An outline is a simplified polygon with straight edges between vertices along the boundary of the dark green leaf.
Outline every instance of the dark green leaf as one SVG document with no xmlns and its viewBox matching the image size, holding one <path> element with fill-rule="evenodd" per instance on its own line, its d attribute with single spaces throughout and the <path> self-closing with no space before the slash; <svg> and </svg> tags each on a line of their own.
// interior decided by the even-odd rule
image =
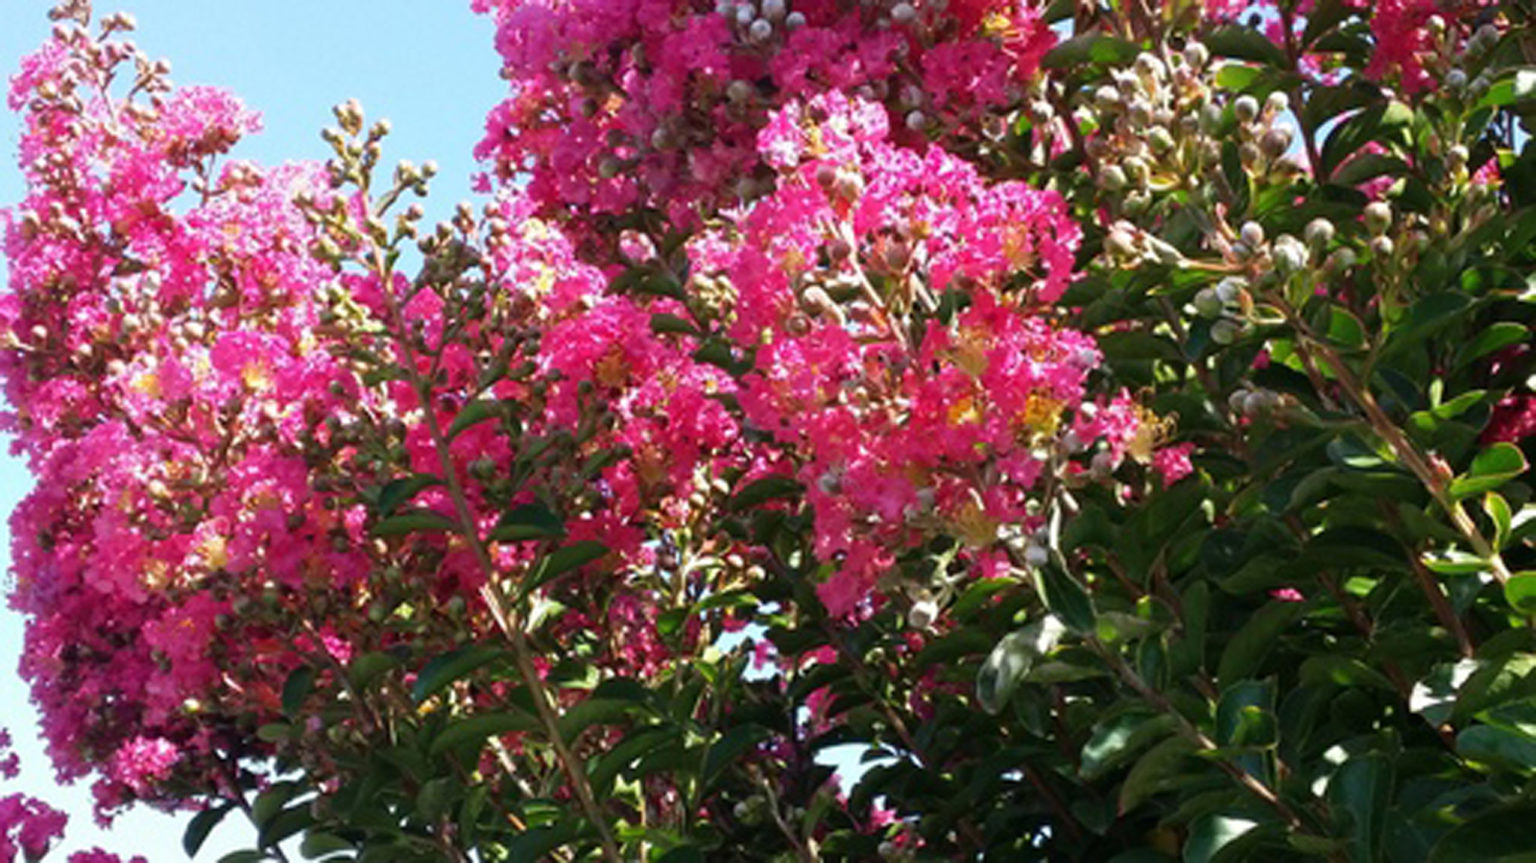
<svg viewBox="0 0 1536 863">
<path fill-rule="evenodd" d="M 235 806 L 231 803 L 226 803 L 205 809 L 192 818 L 184 832 L 182 844 L 188 857 L 195 857 L 212 831 Z"/>
<path fill-rule="evenodd" d="M 287 678 L 283 687 L 281 699 L 283 713 L 290 718 L 297 718 L 313 686 L 316 675 L 315 668 L 305 665 L 293 670 Z"/>
<path fill-rule="evenodd" d="M 373 535 L 379 537 L 399 536 L 421 531 L 444 531 L 457 532 L 458 524 L 451 519 L 434 511 L 422 509 L 413 509 L 384 519 L 377 523 L 372 530 Z"/>
<path fill-rule="evenodd" d="M 795 497 L 802 493 L 804 488 L 799 482 L 790 477 L 779 475 L 771 475 L 757 479 L 731 497 L 729 508 L 734 511 L 742 511 L 759 505 L 770 500 Z"/>
<path fill-rule="evenodd" d="M 1277 68 L 1287 65 L 1285 54 L 1274 42 L 1257 30 L 1239 25 L 1228 25 L 1216 29 L 1205 37 L 1205 44 L 1215 56 L 1233 58 L 1266 64 Z"/>
<path fill-rule="evenodd" d="M 1149 745 L 1168 735 L 1174 727 L 1172 717 L 1137 708 L 1126 711 L 1098 723 L 1082 749 L 1078 770 L 1084 778 L 1092 780 L 1129 759 Z"/>
<path fill-rule="evenodd" d="M 563 522 L 547 507 L 539 503 L 531 503 L 514 507 L 503 514 L 488 538 L 493 541 L 508 542 L 547 538 L 558 538 L 565 534 Z"/>
<path fill-rule="evenodd" d="M 1223 688 L 1254 674 L 1282 634 L 1302 613 L 1304 603 L 1273 600 L 1255 612 L 1226 646 L 1218 667 L 1218 680 Z"/>
<path fill-rule="evenodd" d="M 380 516 L 385 517 L 392 515 L 397 508 L 410 500 L 418 493 L 426 488 L 443 483 L 440 479 L 434 476 L 419 473 L 393 480 L 383 486 L 379 493 L 377 501 L 377 509 Z"/>
<path fill-rule="evenodd" d="M 307 832 L 301 843 L 299 851 L 307 859 L 315 859 L 338 852 L 355 850 L 355 846 L 350 842 L 332 833 L 312 830 Z"/>
<path fill-rule="evenodd" d="M 1200 770 L 1200 765 L 1191 759 L 1196 750 L 1196 745 L 1181 735 L 1175 735 L 1156 745 L 1140 758 L 1130 771 L 1120 788 L 1118 806 L 1121 814 L 1128 813 L 1156 794 L 1171 790 L 1176 787 L 1189 776 L 1188 770 L 1192 767 Z"/>
<path fill-rule="evenodd" d="M 1041 67 L 1049 69 L 1070 69 L 1090 63 L 1109 65 L 1119 65 L 1132 59 L 1140 52 L 1137 45 L 1122 39 L 1100 34 L 1088 34 L 1069 39 L 1057 45 L 1046 54 L 1041 62 Z"/>
<path fill-rule="evenodd" d="M 705 755 L 700 780 L 702 788 L 709 789 L 727 768 L 753 747 L 770 736 L 769 730 L 761 726 L 749 724 L 738 726 L 727 732 L 710 746 Z"/>
<path fill-rule="evenodd" d="M 515 732 L 535 732 L 541 730 L 542 726 L 536 717 L 520 710 L 510 710 L 502 712 L 478 714 L 454 721 L 431 741 L 429 752 L 434 757 L 472 743 L 482 746 L 484 741 L 489 738 Z"/>
<path fill-rule="evenodd" d="M 1036 585 L 1047 608 L 1071 629 L 1079 633 L 1090 634 L 1094 632 L 1096 616 L 1091 598 L 1084 587 L 1070 574 L 1060 553 L 1053 553 L 1050 561 L 1035 569 Z"/>
<path fill-rule="evenodd" d="M 501 400 L 493 399 L 479 399 L 471 402 L 458 412 L 445 434 L 450 441 L 466 429 L 481 422 L 504 415 L 506 409 Z"/>
<path fill-rule="evenodd" d="M 1528 803 L 1517 807 L 1493 809 L 1482 813 L 1451 830 L 1435 844 L 1428 863 L 1536 863 L 1536 807 Z"/>
<path fill-rule="evenodd" d="M 554 578 L 600 559 L 608 553 L 607 547 L 601 543 L 593 540 L 584 540 L 557 549 L 541 559 L 520 587 L 521 594 L 525 595 Z"/>
<path fill-rule="evenodd" d="M 412 701 L 419 705 L 449 685 L 482 667 L 507 655 L 505 650 L 488 645 L 468 645 L 432 659 L 419 673 L 412 690 Z"/>
<path fill-rule="evenodd" d="M 1382 754 L 1375 752 L 1351 758 L 1342 765 L 1328 784 L 1327 793 L 1331 803 L 1351 816 L 1353 824 L 1348 834 L 1350 859 L 1356 863 L 1376 863 L 1378 856 L 1389 806 L 1391 802 L 1394 771 L 1392 761 Z"/>
<path fill-rule="evenodd" d="M 1067 630 L 1054 616 L 1045 616 L 1002 638 L 980 668 L 977 679 L 977 697 L 984 709 L 993 714 L 999 713 L 1007 703 L 1019 681 L 1029 670 L 1035 661 L 1052 650 Z"/>
<path fill-rule="evenodd" d="M 652 332 L 659 334 L 680 334 L 694 336 L 700 335 L 698 329 L 690 322 L 676 315 L 665 313 L 654 313 L 649 321 Z"/>
<path fill-rule="evenodd" d="M 1198 819 L 1192 824 L 1183 851 L 1183 863 L 1212 863 L 1225 847 L 1239 840 L 1246 834 L 1258 826 L 1258 822 L 1248 818 L 1218 814 L 1209 814 Z"/>
</svg>

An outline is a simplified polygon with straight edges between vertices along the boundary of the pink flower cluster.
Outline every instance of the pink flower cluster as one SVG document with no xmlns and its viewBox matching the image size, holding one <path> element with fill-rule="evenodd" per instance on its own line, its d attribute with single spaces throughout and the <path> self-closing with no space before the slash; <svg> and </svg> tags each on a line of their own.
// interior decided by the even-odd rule
<svg viewBox="0 0 1536 863">
<path fill-rule="evenodd" d="M 476 0 L 475 7 L 496 17 L 498 45 L 514 95 L 490 114 L 478 154 L 492 163 L 495 175 L 509 181 L 528 172 L 530 193 L 542 213 L 582 223 L 644 207 L 663 210 L 679 225 L 696 225 L 700 217 L 766 193 L 772 179 L 753 146 L 757 131 L 779 107 L 822 92 L 856 93 L 881 105 L 897 122 L 903 142 L 923 146 L 931 136 L 973 136 L 989 110 L 1016 103 L 1055 37 L 1032 0 L 968 0 L 946 4 L 915 0 L 859 4 L 840 0 L 774 0 L 708 3 L 697 0 L 558 0 Z"/>
</svg>

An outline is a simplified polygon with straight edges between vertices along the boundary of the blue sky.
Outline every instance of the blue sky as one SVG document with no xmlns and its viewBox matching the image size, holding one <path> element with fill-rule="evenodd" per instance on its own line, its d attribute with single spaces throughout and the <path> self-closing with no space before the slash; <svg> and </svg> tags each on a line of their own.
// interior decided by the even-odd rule
<svg viewBox="0 0 1536 863">
<path fill-rule="evenodd" d="M 176 83 L 227 86 L 264 115 L 265 132 L 241 145 L 236 154 L 268 164 L 327 155 L 318 130 L 331 123 L 330 106 L 347 98 L 359 98 L 371 118 L 388 117 L 395 127 L 387 151 L 392 158 L 437 159 L 442 169 L 428 201 L 428 223 L 450 215 L 453 203 L 469 196 L 470 152 L 483 126 L 484 113 L 504 93 L 489 22 L 468 12 L 469 0 L 429 3 L 402 0 L 263 0 L 125 0 L 107 5 L 98 0 L 98 14 L 130 11 L 140 24 L 134 40 L 150 55 L 170 59 Z M 8 608 L 0 608 L 0 725 L 11 729 L 25 768 L 20 782 L 0 782 L 0 797 L 20 789 L 71 813 L 71 829 L 64 846 L 48 859 L 62 861 L 69 851 L 97 846 L 122 854 L 142 854 L 152 863 L 175 863 L 186 859 L 179 841 L 187 816 L 170 817 L 146 811 L 126 815 L 107 833 L 93 826 L 86 787 L 57 788 L 37 740 L 26 689 L 15 674 L 23 624 Z M 7 0 L 0 9 L 0 67 L 9 78 L 21 58 L 47 38 L 49 1 Z M 23 192 L 15 164 L 19 125 L 14 116 L 0 112 L 0 206 L 17 201 Z M 0 513 L 7 516 L 34 482 L 21 463 L 0 455 Z M 254 834 L 233 815 L 213 836 L 197 859 L 210 862 L 249 841 Z M 0 521 L 0 557 L 9 571 L 9 533 Z"/>
</svg>

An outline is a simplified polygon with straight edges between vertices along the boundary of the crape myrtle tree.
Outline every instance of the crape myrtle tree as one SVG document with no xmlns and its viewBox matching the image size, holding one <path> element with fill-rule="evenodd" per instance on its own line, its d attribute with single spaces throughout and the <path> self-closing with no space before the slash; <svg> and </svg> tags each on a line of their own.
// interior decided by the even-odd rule
<svg viewBox="0 0 1536 863">
<path fill-rule="evenodd" d="M 56 31 L 10 82 L 28 194 L 1 215 L 11 277 L 0 304 L 6 430 L 38 480 L 13 517 L 12 605 L 28 618 L 23 664 L 59 775 L 92 781 L 102 818 L 135 802 L 189 812 L 188 852 L 232 811 L 253 822 L 256 845 L 225 860 L 438 861 L 1471 861 L 1528 859 L 1536 845 L 1536 571 L 1526 451 L 1536 427 L 1529 334 L 1536 270 L 1536 41 L 1530 0 L 1020 2 L 1016 0 L 475 0 L 494 21 L 511 95 L 488 113 L 479 201 L 430 226 L 419 201 L 437 168 L 384 155 L 389 126 L 350 102 L 337 107 L 329 162 L 262 166 L 237 157 L 259 116 L 219 89 L 177 85 L 127 38 L 133 21 L 72 0 L 55 9 Z M 39 857 L 64 824 L 43 802 L 0 799 L 0 859 Z M 824 751 L 854 744 L 861 769 L 835 776 Z"/>
</svg>

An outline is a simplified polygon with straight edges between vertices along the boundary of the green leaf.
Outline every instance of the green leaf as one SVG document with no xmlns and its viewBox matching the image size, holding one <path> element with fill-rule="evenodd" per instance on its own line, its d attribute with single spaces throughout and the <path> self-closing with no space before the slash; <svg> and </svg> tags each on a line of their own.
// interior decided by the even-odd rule
<svg viewBox="0 0 1536 863">
<path fill-rule="evenodd" d="M 567 709 L 558 721 L 559 732 L 563 740 L 569 744 L 574 744 L 585 730 L 595 724 L 607 725 L 616 723 L 638 706 L 633 700 L 590 697 Z"/>
<path fill-rule="evenodd" d="M 1505 498 L 1495 492 L 1491 491 L 1484 495 L 1483 507 L 1494 527 L 1493 545 L 1496 550 L 1501 550 L 1506 546 L 1512 529 L 1513 515 L 1511 508 Z"/>
<path fill-rule="evenodd" d="M 1477 104 L 1477 108 L 1490 108 L 1505 107 L 1536 96 L 1536 69 L 1527 67 L 1515 69 L 1507 75 L 1496 80 Z"/>
<path fill-rule="evenodd" d="M 576 839 L 578 835 L 574 820 L 564 820 L 553 826 L 536 827 L 519 834 L 506 846 L 507 854 L 506 859 L 512 863 L 531 863 L 548 859 L 554 850 Z"/>
<path fill-rule="evenodd" d="M 1175 735 L 1159 743 L 1142 756 L 1132 768 L 1119 789 L 1118 809 L 1121 814 L 1128 813 L 1156 794 L 1173 789 L 1190 776 L 1185 767 L 1196 766 L 1198 770 L 1204 767 L 1191 759 L 1198 747 L 1182 735 Z"/>
<path fill-rule="evenodd" d="M 1528 338 L 1530 330 L 1527 325 L 1510 321 L 1502 321 L 1493 323 L 1477 332 L 1468 343 L 1456 351 L 1456 365 L 1459 367 L 1510 345 L 1518 343 Z"/>
<path fill-rule="evenodd" d="M 1450 485 L 1449 492 L 1454 498 L 1462 498 L 1494 489 L 1527 470 L 1527 462 L 1521 450 L 1511 443 L 1499 442 L 1479 453 L 1467 473 L 1455 479 Z"/>
<path fill-rule="evenodd" d="M 1218 666 L 1218 680 L 1223 688 L 1245 678 L 1253 676 L 1282 633 L 1300 616 L 1305 603 L 1279 601 L 1272 601 L 1255 612 L 1227 645 Z"/>
<path fill-rule="evenodd" d="M 1512 608 L 1518 613 L 1526 617 L 1536 616 L 1536 571 L 1523 571 L 1513 574 L 1504 587 L 1504 591 L 1506 599 Z"/>
<path fill-rule="evenodd" d="M 281 699 L 283 713 L 290 718 L 297 718 L 305 700 L 311 692 L 316 675 L 315 669 L 306 665 L 294 669 L 287 678 L 283 687 Z"/>
<path fill-rule="evenodd" d="M 1114 37 L 1100 34 L 1088 34 L 1069 39 L 1055 46 L 1042 58 L 1041 67 L 1049 69 L 1070 69 L 1093 63 L 1108 65 L 1119 65 L 1134 59 L 1139 52 L 1138 46 L 1134 43 Z"/>
<path fill-rule="evenodd" d="M 264 829 L 280 814 L 287 803 L 299 790 L 298 783 L 291 781 L 281 781 L 273 784 L 257 796 L 251 807 L 250 821 L 259 829 Z"/>
<path fill-rule="evenodd" d="M 316 859 L 338 852 L 355 850 L 355 846 L 341 837 L 329 832 L 311 830 L 307 832 L 300 846 L 299 851 L 307 859 Z"/>
<path fill-rule="evenodd" d="M 1059 552 L 1053 552 L 1050 561 L 1035 569 L 1036 586 L 1046 607 L 1072 630 L 1082 634 L 1094 634 L 1096 615 L 1091 598 L 1084 587 L 1069 573 L 1064 559 Z"/>
<path fill-rule="evenodd" d="M 759 725 L 749 724 L 735 727 L 723 735 L 710 746 L 705 755 L 700 776 L 701 789 L 709 789 L 732 763 L 736 761 L 750 749 L 770 736 L 769 730 Z"/>
<path fill-rule="evenodd" d="M 524 596 L 551 580 L 561 575 L 604 557 L 608 552 L 608 548 L 602 543 L 592 540 L 584 540 L 560 548 L 543 557 L 520 586 L 520 592 Z"/>
<path fill-rule="evenodd" d="M 1240 92 L 1245 90 L 1263 75 L 1264 70 L 1259 67 L 1237 63 L 1224 63 L 1216 72 L 1215 81 L 1218 86 L 1225 89 Z"/>
<path fill-rule="evenodd" d="M 506 408 L 502 401 L 498 399 L 479 399 L 472 401 L 459 411 L 445 433 L 446 438 L 451 441 L 459 434 L 472 426 L 484 421 L 504 415 Z"/>
<path fill-rule="evenodd" d="M 1536 738 L 1515 729 L 1483 724 L 1469 727 L 1457 735 L 1456 750 L 1464 758 L 1485 764 L 1496 765 L 1528 773 L 1536 769 Z"/>
<path fill-rule="evenodd" d="M 626 734 L 623 740 L 591 761 L 590 780 L 595 793 L 602 797 L 610 793 L 614 782 L 620 772 L 628 769 L 639 759 L 665 746 L 676 744 L 681 738 L 681 730 L 675 726 L 665 725 L 652 725 L 633 730 Z"/>
<path fill-rule="evenodd" d="M 423 509 L 412 509 L 397 515 L 386 518 L 377 523 L 372 530 L 372 535 L 379 537 L 399 536 L 421 531 L 442 531 L 457 532 L 458 524 L 451 519 L 434 511 Z"/>
<path fill-rule="evenodd" d="M 1006 706 L 1016 686 L 1036 660 L 1053 650 L 1067 629 L 1056 617 L 1047 615 L 1002 638 L 984 662 L 978 674 L 976 688 L 978 700 L 986 711 L 996 715 Z"/>
<path fill-rule="evenodd" d="M 228 853 L 219 859 L 218 863 L 258 863 L 271 859 L 265 852 L 254 850 L 241 850 Z"/>
<path fill-rule="evenodd" d="M 393 514 L 398 507 L 408 502 L 419 492 L 429 487 L 442 484 L 442 480 L 434 476 L 419 473 L 406 477 L 398 478 L 385 484 L 380 491 L 377 500 L 377 511 L 381 517 L 387 517 Z"/>
<path fill-rule="evenodd" d="M 234 803 L 227 803 L 205 809 L 192 818 L 185 830 L 182 840 L 183 847 L 188 857 L 195 857 L 212 831 L 234 807 Z"/>
<path fill-rule="evenodd" d="M 533 539 L 556 538 L 564 536 L 565 530 L 562 520 L 547 507 L 540 503 L 531 503 L 515 507 L 504 513 L 488 537 L 490 541 L 511 542 Z"/>
<path fill-rule="evenodd" d="M 1207 35 L 1204 41 L 1214 56 L 1229 57 L 1261 63 L 1278 68 L 1284 67 L 1287 63 L 1285 53 L 1267 37 L 1254 29 L 1237 25 L 1228 25 L 1216 29 Z"/>
<path fill-rule="evenodd" d="M 1225 847 L 1235 842 L 1258 826 L 1258 822 L 1251 819 L 1220 814 L 1210 814 L 1197 819 L 1191 826 L 1183 851 L 1183 863 L 1212 863 Z"/>
<path fill-rule="evenodd" d="M 303 803 L 284 810 L 269 822 L 258 834 L 258 843 L 264 847 L 273 847 L 313 825 L 315 821 L 308 803 Z"/>
<path fill-rule="evenodd" d="M 802 484 L 790 477 L 779 475 L 771 475 L 757 479 L 731 497 L 728 508 L 733 511 L 740 511 L 755 507 L 770 500 L 797 497 L 803 492 L 804 488 Z"/>
<path fill-rule="evenodd" d="M 1515 807 L 1497 808 L 1485 811 L 1451 830 L 1436 843 L 1427 863 L 1536 863 L 1536 807 L 1528 803 Z"/>
<path fill-rule="evenodd" d="M 1332 805 L 1350 814 L 1353 823 L 1348 833 L 1350 859 L 1356 863 L 1375 863 L 1378 859 L 1394 783 L 1394 769 L 1391 760 L 1379 753 L 1373 752 L 1346 760 L 1329 782 L 1326 793 Z"/>
<path fill-rule="evenodd" d="M 349 683 L 358 690 L 366 690 L 385 673 L 400 664 L 400 660 L 388 653 L 375 651 L 362 654 L 353 659 L 348 668 L 347 673 Z"/>
<path fill-rule="evenodd" d="M 542 730 L 542 726 L 536 717 L 521 710 L 510 710 L 496 713 L 478 714 L 454 721 L 431 741 L 429 752 L 434 757 L 472 743 L 477 744 L 477 751 L 488 738 L 515 732 L 536 732 Z"/>
<path fill-rule="evenodd" d="M 653 333 L 659 334 L 678 334 L 696 336 L 700 334 L 698 329 L 687 320 L 676 315 L 665 313 L 653 313 L 650 320 L 650 327 Z"/>
<path fill-rule="evenodd" d="M 1146 747 L 1169 734 L 1174 726 L 1172 717 L 1143 708 L 1133 708 L 1099 722 L 1083 747 L 1079 764 L 1079 774 L 1092 781 L 1127 760 Z"/>
<path fill-rule="evenodd" d="M 446 687 L 476 670 L 507 655 L 506 651 L 498 647 L 471 644 L 434 658 L 420 672 L 412 689 L 412 701 L 418 706 Z"/>
</svg>

